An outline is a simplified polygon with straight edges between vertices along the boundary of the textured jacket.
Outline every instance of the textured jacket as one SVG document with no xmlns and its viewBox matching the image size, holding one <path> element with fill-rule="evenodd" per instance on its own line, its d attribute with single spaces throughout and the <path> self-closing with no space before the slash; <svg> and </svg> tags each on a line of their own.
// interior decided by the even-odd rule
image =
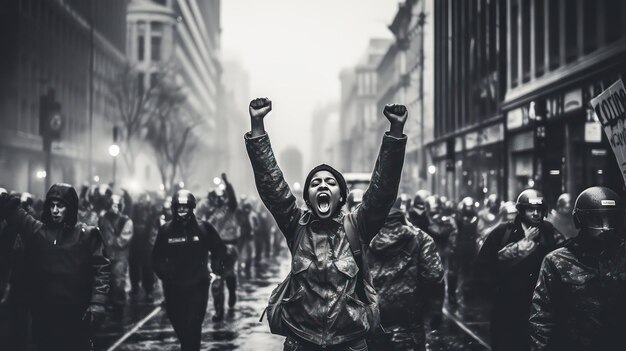
<svg viewBox="0 0 626 351">
<path fill-rule="evenodd" d="M 442 283 L 443 273 L 442 262 L 432 238 L 422 231 L 405 223 L 402 213 L 394 216 L 393 211 L 382 229 L 374 238 L 370 244 L 367 258 L 376 291 L 381 314 L 381 324 L 385 330 L 411 330 L 423 328 L 423 321 L 424 309 L 431 305 L 429 300 L 436 289 Z"/>
<path fill-rule="evenodd" d="M 54 185 L 48 192 L 41 221 L 37 220 L 25 212 L 22 208 L 15 206 L 2 206 L 7 222 L 17 230 L 23 238 L 25 246 L 29 296 L 34 306 L 64 306 L 85 309 L 90 303 L 106 304 L 109 290 L 110 270 L 110 263 L 105 254 L 102 237 L 98 229 L 77 222 L 78 197 L 74 189 L 67 185 Z M 67 206 L 65 223 L 53 224 L 50 213 L 50 204 L 53 199 L 63 200 Z"/>
<path fill-rule="evenodd" d="M 375 301 L 361 301 L 357 295 L 355 289 L 359 269 L 346 238 L 342 212 L 328 220 L 320 220 L 314 217 L 310 211 L 299 208 L 293 195 L 276 162 L 267 134 L 253 138 L 248 134 L 245 139 L 255 178 L 257 189 L 263 202 L 272 214 L 279 228 L 285 237 L 293 254 L 291 272 L 295 291 L 284 304 L 283 321 L 289 330 L 300 338 L 319 345 L 333 345 L 361 338 L 375 326 L 369 325 L 370 316 L 378 317 L 378 307 Z M 400 139 L 385 135 L 368 190 L 365 192 L 361 206 L 351 214 L 360 236 L 363 253 L 383 224 L 396 197 L 402 168 L 406 143 L 406 136 Z M 367 264 L 363 264 L 364 288 L 369 291 L 368 296 L 375 297 Z M 298 247 L 293 247 L 297 232 L 305 236 L 300 238 Z"/>
<path fill-rule="evenodd" d="M 533 296 L 530 320 L 530 327 L 533 350 L 624 350 L 626 342 L 626 256 L 623 241 L 610 245 L 604 250 L 593 250 L 593 243 L 580 236 L 567 243 L 565 247 L 550 253 L 543 262 L 538 282 Z"/>
<path fill-rule="evenodd" d="M 213 226 L 208 222 L 197 220 L 194 216 L 186 222 L 175 220 L 169 221 L 159 228 L 154 248 L 152 258 L 154 272 L 163 282 L 165 286 L 173 285 L 182 288 L 193 287 L 201 283 L 208 283 L 210 277 L 208 267 L 209 252 L 211 252 L 211 266 L 218 275 L 223 269 L 222 259 L 226 251 L 226 247 Z"/>
<path fill-rule="evenodd" d="M 111 258 L 128 258 L 129 250 L 129 245 L 134 233 L 133 221 L 125 215 L 121 214 L 115 214 L 111 212 L 108 212 L 99 219 L 99 227 L 103 237 L 107 254 Z"/>
</svg>

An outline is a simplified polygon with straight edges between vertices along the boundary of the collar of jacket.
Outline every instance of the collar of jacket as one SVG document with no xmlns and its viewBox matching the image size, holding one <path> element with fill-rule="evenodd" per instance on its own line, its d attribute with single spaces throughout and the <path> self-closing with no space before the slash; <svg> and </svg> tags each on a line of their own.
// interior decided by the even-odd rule
<svg viewBox="0 0 626 351">
<path fill-rule="evenodd" d="M 345 215 L 343 211 L 341 210 L 334 216 L 330 218 L 326 219 L 320 219 L 314 216 L 311 210 L 305 210 L 301 217 L 300 216 L 299 224 L 305 226 L 310 224 L 327 222 L 334 223 L 341 225 L 343 223 L 343 219 Z"/>
</svg>

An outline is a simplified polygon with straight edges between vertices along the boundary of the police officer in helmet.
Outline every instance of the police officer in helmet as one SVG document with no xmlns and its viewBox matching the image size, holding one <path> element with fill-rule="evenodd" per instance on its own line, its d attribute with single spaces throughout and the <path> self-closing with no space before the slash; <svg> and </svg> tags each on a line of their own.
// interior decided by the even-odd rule
<svg viewBox="0 0 626 351">
<path fill-rule="evenodd" d="M 226 248 L 214 227 L 209 222 L 198 220 L 192 212 L 196 206 L 196 200 L 193 194 L 187 190 L 181 189 L 176 192 L 172 198 L 171 205 L 173 219 L 162 225 L 157 235 L 153 253 L 153 265 L 155 273 L 162 281 L 165 300 L 165 309 L 181 344 L 181 351 L 200 351 L 201 329 L 207 306 L 210 281 L 210 274 L 208 268 L 208 252 L 211 251 L 211 267 L 216 274 L 220 274 L 222 269 L 221 258 Z"/>
<path fill-rule="evenodd" d="M 582 192 L 576 200 L 573 212 L 574 224 L 579 231 L 577 236 L 569 241 L 564 247 L 547 255 L 542 265 L 538 282 L 534 293 L 530 320 L 532 344 L 532 350 L 623 350 L 626 343 L 626 334 L 623 329 L 626 324 L 626 252 L 624 246 L 624 228 L 625 208 L 623 200 L 611 189 L 604 187 L 591 187 Z"/>
<path fill-rule="evenodd" d="M 550 252 L 559 247 L 564 239 L 544 217 L 548 214 L 542 193 L 534 189 L 528 189 L 521 192 L 516 200 L 517 215 L 514 220 L 502 223 L 491 232 L 482 246 L 477 259 L 477 270 L 493 279 L 494 284 L 491 322 L 492 350 L 529 350 L 528 322 L 531 300 L 543 258 Z"/>
</svg>

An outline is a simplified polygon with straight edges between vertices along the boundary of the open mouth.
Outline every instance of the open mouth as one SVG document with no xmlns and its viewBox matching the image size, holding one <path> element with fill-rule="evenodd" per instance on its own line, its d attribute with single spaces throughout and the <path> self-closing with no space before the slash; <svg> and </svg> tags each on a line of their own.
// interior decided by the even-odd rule
<svg viewBox="0 0 626 351">
<path fill-rule="evenodd" d="M 317 196 L 318 209 L 321 214 L 325 214 L 329 212 L 330 208 L 330 195 L 326 193 L 319 193 Z"/>
</svg>

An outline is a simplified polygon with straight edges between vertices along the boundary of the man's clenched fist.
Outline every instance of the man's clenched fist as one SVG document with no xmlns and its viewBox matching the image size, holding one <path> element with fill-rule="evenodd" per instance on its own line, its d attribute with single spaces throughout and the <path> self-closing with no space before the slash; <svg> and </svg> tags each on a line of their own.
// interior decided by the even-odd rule
<svg viewBox="0 0 626 351">
<path fill-rule="evenodd" d="M 249 109 L 250 117 L 254 119 L 258 118 L 262 118 L 269 113 L 272 109 L 272 101 L 267 98 L 258 98 L 250 101 Z"/>
<path fill-rule="evenodd" d="M 404 124 L 407 118 L 408 114 L 407 108 L 403 105 L 397 104 L 389 104 L 384 107 L 383 113 L 392 124 L 397 123 Z"/>
</svg>

